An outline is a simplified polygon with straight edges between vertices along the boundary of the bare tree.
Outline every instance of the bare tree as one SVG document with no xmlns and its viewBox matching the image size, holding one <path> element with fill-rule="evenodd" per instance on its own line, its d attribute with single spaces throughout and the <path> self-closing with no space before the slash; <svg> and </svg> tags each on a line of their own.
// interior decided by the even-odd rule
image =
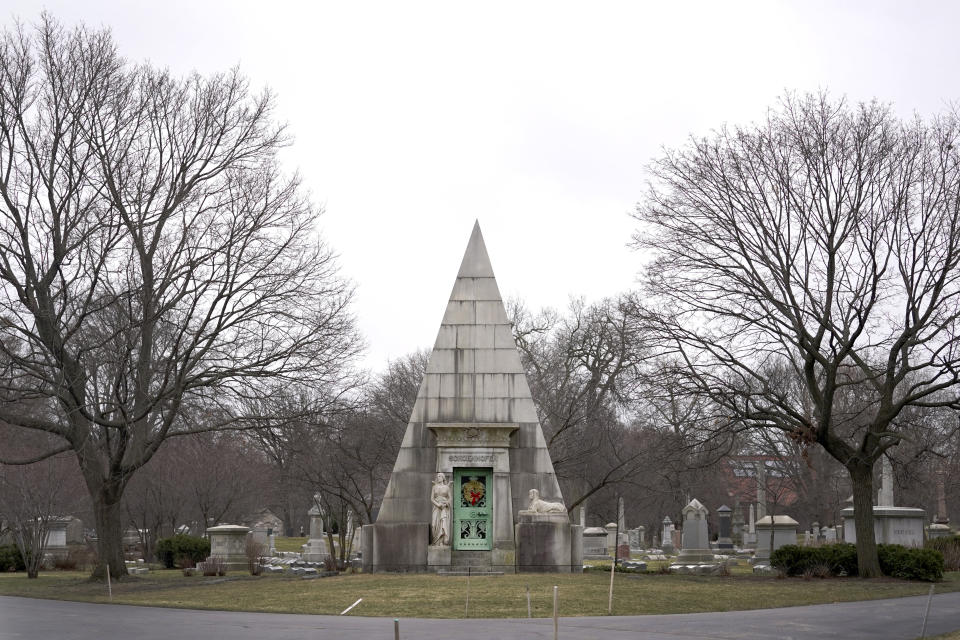
<svg viewBox="0 0 960 640">
<path fill-rule="evenodd" d="M 548 309 L 533 315 L 515 300 L 508 303 L 515 335 L 556 472 L 568 493 L 567 506 L 571 510 L 599 491 L 627 480 L 646 463 L 645 450 L 626 446 L 634 437 L 625 412 L 633 400 L 641 379 L 641 367 L 648 355 L 647 335 L 637 313 L 638 303 L 632 295 L 625 294 L 589 305 L 575 299 L 564 316 Z"/>
<path fill-rule="evenodd" d="M 688 392 L 707 393 L 722 410 L 717 418 L 722 424 L 784 430 L 801 443 L 820 445 L 846 468 L 853 484 L 859 571 L 865 578 L 880 574 L 872 522 L 872 474 L 875 461 L 903 438 L 896 419 L 909 406 L 957 406 L 960 347 L 957 322 L 960 267 L 960 162 L 957 117 L 952 112 L 929 121 L 898 122 L 888 107 L 874 103 L 851 106 L 821 96 L 789 97 L 759 125 L 719 131 L 666 154 L 652 165 L 653 184 L 636 211 L 635 247 L 654 252 L 645 281 L 661 312 L 658 330 L 681 358 Z"/>
<path fill-rule="evenodd" d="M 316 238 L 317 211 L 304 197 L 298 177 L 282 174 L 275 156 L 287 142 L 283 129 L 272 123 L 273 98 L 269 93 L 253 94 L 240 73 L 178 78 L 145 65 L 133 66 L 118 56 L 109 32 L 77 28 L 69 32 L 46 15 L 34 30 L 20 27 L 4 33 L 0 47 L 0 343 L 7 364 L 0 379 L 0 420 L 53 434 L 58 444 L 44 455 L 73 451 L 93 502 L 100 554 L 94 577 L 103 577 L 107 563 L 116 578 L 125 573 L 121 545 L 121 498 L 130 479 L 171 435 L 245 426 L 238 399 L 265 395 L 276 384 L 334 386 L 359 345 L 348 309 L 351 287 L 339 277 L 332 253 Z M 17 410 L 24 398 L 47 398 L 56 416 L 49 419 Z M 210 415 L 214 406 L 218 420 L 193 421 L 195 415 Z"/>
<path fill-rule="evenodd" d="M 31 465 L 0 465 L 0 520 L 13 539 L 24 561 L 29 578 L 37 578 L 45 562 L 51 525 L 55 519 L 65 516 L 80 502 L 76 487 L 79 474 L 75 462 L 62 453 Z M 9 428 L 0 429 L 0 435 L 9 441 L 4 449 L 18 455 L 29 456 L 48 449 L 50 445 L 46 434 L 37 434 L 18 442 L 11 442 Z"/>
</svg>

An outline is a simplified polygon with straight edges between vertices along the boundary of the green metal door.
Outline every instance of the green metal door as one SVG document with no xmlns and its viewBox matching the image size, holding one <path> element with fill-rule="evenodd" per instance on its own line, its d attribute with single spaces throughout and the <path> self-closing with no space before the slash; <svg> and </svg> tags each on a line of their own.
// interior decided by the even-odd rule
<svg viewBox="0 0 960 640">
<path fill-rule="evenodd" d="M 492 485 L 492 469 L 454 469 L 454 549 L 463 550 L 490 550 L 492 546 L 492 502 L 493 498 Z"/>
</svg>

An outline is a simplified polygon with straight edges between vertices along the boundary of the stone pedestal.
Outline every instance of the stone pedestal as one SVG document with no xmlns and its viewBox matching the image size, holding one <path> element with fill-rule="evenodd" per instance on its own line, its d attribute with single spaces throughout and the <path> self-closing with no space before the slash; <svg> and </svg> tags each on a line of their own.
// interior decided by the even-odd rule
<svg viewBox="0 0 960 640">
<path fill-rule="evenodd" d="M 769 560 L 771 553 L 782 546 L 789 544 L 796 545 L 797 541 L 798 522 L 789 516 L 782 515 L 766 516 L 757 521 L 756 526 L 757 545 L 755 555 L 755 560 Z M 773 545 L 771 549 L 771 529 L 773 534 Z"/>
<path fill-rule="evenodd" d="M 947 537 L 951 535 L 950 527 L 946 524 L 940 523 L 933 523 L 928 528 L 928 538 L 933 539 L 943 537 Z"/>
<path fill-rule="evenodd" d="M 444 569 L 451 565 L 452 551 L 452 547 L 448 545 L 429 545 L 427 549 L 427 562 L 429 571 L 436 571 Z"/>
<path fill-rule="evenodd" d="M 899 544 L 909 547 L 922 547 L 924 540 L 923 532 L 926 519 L 925 511 L 919 508 L 884 506 L 874 506 L 873 511 L 875 539 L 877 543 L 888 544 Z M 844 536 L 845 542 L 856 543 L 856 532 L 853 506 L 841 510 L 843 520 Z"/>
<path fill-rule="evenodd" d="M 584 527 L 581 525 L 571 525 L 571 572 L 578 573 L 582 571 L 584 558 L 584 546 L 583 537 Z"/>
<path fill-rule="evenodd" d="M 211 547 L 210 557 L 217 557 L 222 560 L 227 571 L 245 571 L 249 568 L 246 556 L 246 541 L 250 530 L 247 526 L 224 524 L 206 529 L 206 532 L 210 539 Z"/>
<path fill-rule="evenodd" d="M 392 572 L 422 572 L 427 570 L 429 532 L 429 522 L 399 523 L 378 523 L 362 527 L 363 548 L 371 552 L 363 554 L 362 565 L 365 572 L 387 571 Z"/>
<path fill-rule="evenodd" d="M 559 572 L 566 573 L 581 570 L 582 561 L 574 566 L 572 529 L 579 527 L 571 524 L 566 513 L 535 513 L 527 511 L 518 511 L 519 522 L 515 525 L 516 553 L 516 567 L 518 572 Z"/>
</svg>

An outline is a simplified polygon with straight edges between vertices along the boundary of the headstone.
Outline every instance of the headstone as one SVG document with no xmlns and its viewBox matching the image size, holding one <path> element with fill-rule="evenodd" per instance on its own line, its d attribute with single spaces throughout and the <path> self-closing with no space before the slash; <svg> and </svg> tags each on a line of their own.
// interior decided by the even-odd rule
<svg viewBox="0 0 960 640">
<path fill-rule="evenodd" d="M 877 497 L 880 504 L 872 508 L 873 514 L 874 536 L 877 544 L 899 544 L 910 547 L 922 547 L 924 542 L 924 530 L 926 519 L 926 512 L 921 508 L 901 507 L 894 506 L 893 481 L 892 465 L 887 457 L 883 456 L 881 462 L 881 487 Z M 852 505 L 840 511 L 843 524 L 843 537 L 846 542 L 856 543 L 855 509 Z"/>
<path fill-rule="evenodd" d="M 225 524 L 221 524 L 214 527 L 207 528 L 206 533 L 210 540 L 211 550 L 209 559 L 216 557 L 222 561 L 227 571 L 244 571 L 248 569 L 248 563 L 246 555 L 246 541 L 250 530 L 247 526 Z"/>
<path fill-rule="evenodd" d="M 682 532 L 680 529 L 672 528 L 671 533 L 672 542 L 674 549 L 678 551 L 682 549 Z"/>
<path fill-rule="evenodd" d="M 745 529 L 745 525 L 742 508 L 738 499 L 736 500 L 732 516 L 732 540 L 735 547 L 743 547 L 743 536 Z"/>
<path fill-rule="evenodd" d="M 926 520 L 926 513 L 923 509 L 917 508 L 889 506 L 874 506 L 873 511 L 874 537 L 877 543 L 886 544 L 899 544 L 910 547 L 922 547 L 924 540 L 924 528 Z M 856 543 L 855 513 L 852 506 L 841 510 L 841 515 L 843 522 L 843 537 L 846 542 Z"/>
<path fill-rule="evenodd" d="M 636 528 L 628 530 L 629 545 L 632 550 L 637 550 L 637 551 L 645 549 L 645 527 L 641 526 L 636 527 Z"/>
<path fill-rule="evenodd" d="M 673 534 L 674 526 L 669 516 L 665 516 L 662 522 L 662 549 L 665 554 L 670 554 L 674 553 L 675 549 L 673 542 Z"/>
<path fill-rule="evenodd" d="M 731 535 L 732 525 L 732 509 L 725 505 L 721 505 L 717 510 L 719 529 L 718 543 L 717 545 L 718 549 L 733 549 L 733 544 Z"/>
<path fill-rule="evenodd" d="M 607 532 L 605 528 L 599 527 L 589 527 L 583 530 L 583 551 L 584 557 L 601 557 L 605 558 L 609 557 L 607 550 Z"/>
<path fill-rule="evenodd" d="M 835 544 L 837 541 L 836 529 L 833 525 L 825 528 L 824 535 L 824 540 L 825 544 Z"/>
<path fill-rule="evenodd" d="M 678 564 L 706 564 L 714 562 L 715 558 L 709 545 L 707 517 L 710 511 L 696 499 L 692 499 L 682 510 L 683 519 L 682 540 L 682 547 L 677 560 Z"/>
<path fill-rule="evenodd" d="M 785 515 L 776 515 L 774 516 L 766 516 L 758 520 L 756 524 L 757 536 L 757 543 L 755 555 L 755 560 L 769 560 L 771 552 L 785 545 L 797 543 L 798 522 L 789 516 Z"/>
<path fill-rule="evenodd" d="M 582 571 L 583 528 L 570 522 L 512 331 L 478 223 L 475 225 L 461 262 L 375 524 L 363 527 L 363 568 L 365 572 L 398 571 L 411 572 L 430 571 L 428 549 L 432 511 L 431 484 L 439 472 L 454 480 L 451 564 L 506 572 L 523 571 Z M 539 512 L 530 495 L 538 490 L 538 501 L 563 507 L 563 512 Z"/>
<path fill-rule="evenodd" d="M 321 562 L 330 555 L 327 541 L 325 538 L 324 525 L 325 527 L 325 516 L 319 494 L 315 494 L 312 507 L 308 510 L 309 524 L 309 532 L 310 536 L 307 542 L 302 546 L 301 555 L 305 561 L 314 562 Z"/>
<path fill-rule="evenodd" d="M 617 543 L 617 537 L 618 530 L 617 523 L 611 522 L 604 526 L 607 533 L 607 545 L 608 551 L 612 554 Z"/>
</svg>

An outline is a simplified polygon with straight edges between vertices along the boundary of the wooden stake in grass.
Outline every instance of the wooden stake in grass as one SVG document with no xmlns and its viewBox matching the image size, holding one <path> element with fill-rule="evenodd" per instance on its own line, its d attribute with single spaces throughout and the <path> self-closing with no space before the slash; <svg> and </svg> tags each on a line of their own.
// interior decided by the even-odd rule
<svg viewBox="0 0 960 640">
<path fill-rule="evenodd" d="M 526 595 L 528 614 L 528 618 L 532 618 L 531 607 L 531 601 L 530 588 L 528 583 L 526 586 Z"/>
<path fill-rule="evenodd" d="M 612 606 L 613 592 L 614 578 L 614 574 L 616 563 L 614 562 L 611 567 L 610 582 L 609 586 L 608 605 L 608 615 L 612 615 Z"/>
<path fill-rule="evenodd" d="M 555 585 L 553 588 L 553 610 L 554 632 L 554 640 L 558 640 L 558 586 Z"/>
<path fill-rule="evenodd" d="M 109 564 L 106 564 L 106 573 L 108 588 L 108 594 L 110 602 L 112 602 L 112 585 L 111 581 L 110 568 Z"/>
<path fill-rule="evenodd" d="M 471 567 L 468 566 L 467 586 L 466 593 L 465 613 L 465 617 L 469 616 L 468 615 L 469 605 L 470 587 L 470 583 Z"/>
</svg>

